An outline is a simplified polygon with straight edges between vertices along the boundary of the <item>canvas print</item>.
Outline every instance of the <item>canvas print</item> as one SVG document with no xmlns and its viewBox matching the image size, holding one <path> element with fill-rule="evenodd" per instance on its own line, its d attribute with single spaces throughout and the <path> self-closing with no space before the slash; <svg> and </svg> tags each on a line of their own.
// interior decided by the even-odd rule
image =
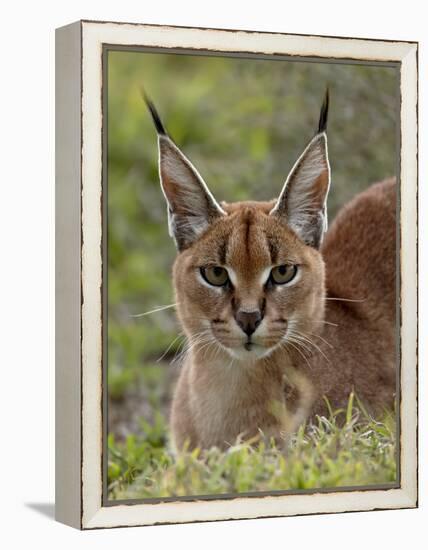
<svg viewBox="0 0 428 550">
<path fill-rule="evenodd" d="M 157 51 L 113 49 L 106 52 L 104 98 L 105 111 L 104 188 L 107 218 L 104 367 L 107 383 L 105 398 L 105 495 L 108 501 L 154 501 L 187 498 L 232 498 L 237 495 L 395 487 L 399 484 L 398 443 L 398 372 L 399 344 L 397 208 L 399 199 L 397 186 L 399 134 L 399 72 L 393 65 L 317 61 Z"/>
</svg>

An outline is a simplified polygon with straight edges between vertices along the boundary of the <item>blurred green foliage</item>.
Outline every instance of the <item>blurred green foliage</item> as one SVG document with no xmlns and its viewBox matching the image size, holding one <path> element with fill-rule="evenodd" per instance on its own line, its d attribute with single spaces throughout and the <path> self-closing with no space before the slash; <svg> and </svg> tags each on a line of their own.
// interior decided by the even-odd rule
<svg viewBox="0 0 428 550">
<path fill-rule="evenodd" d="M 118 399 L 144 375 L 144 365 L 160 357 L 179 332 L 172 309 L 142 317 L 131 317 L 172 301 L 171 269 L 176 249 L 168 234 L 165 202 L 159 186 L 157 160 L 157 142 L 154 129 L 141 97 L 142 85 L 157 106 L 171 135 L 200 171 L 218 200 L 269 199 L 278 195 L 288 172 L 316 129 L 319 111 L 326 85 L 330 87 L 331 101 L 328 131 L 332 181 L 329 203 L 330 220 L 342 204 L 370 183 L 395 174 L 398 73 L 396 68 L 332 63 L 323 63 L 122 51 L 108 53 L 108 333 L 109 387 L 111 396 Z M 177 342 L 169 350 L 174 353 Z"/>
</svg>

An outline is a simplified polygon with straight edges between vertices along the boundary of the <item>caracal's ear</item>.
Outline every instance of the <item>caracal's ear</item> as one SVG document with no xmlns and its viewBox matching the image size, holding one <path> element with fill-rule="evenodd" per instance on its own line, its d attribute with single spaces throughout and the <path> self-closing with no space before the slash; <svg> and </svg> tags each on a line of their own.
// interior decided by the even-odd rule
<svg viewBox="0 0 428 550">
<path fill-rule="evenodd" d="M 327 138 L 326 134 L 329 100 L 329 93 L 327 88 L 321 111 L 317 132 L 295 164 L 288 176 L 277 202 L 272 210 L 271 214 L 282 218 L 287 225 L 308 245 L 319 248 L 324 234 L 327 229 L 327 214 L 326 203 L 330 182 L 330 168 L 328 159 Z"/>
<path fill-rule="evenodd" d="M 179 251 L 183 250 L 191 245 L 209 226 L 213 221 L 226 214 L 213 197 L 203 179 L 189 160 L 180 150 L 167 133 L 164 126 L 154 105 L 145 94 L 144 99 L 151 114 L 158 136 L 159 160 L 159 170 L 161 185 L 168 206 L 169 233 L 174 238 Z"/>
</svg>

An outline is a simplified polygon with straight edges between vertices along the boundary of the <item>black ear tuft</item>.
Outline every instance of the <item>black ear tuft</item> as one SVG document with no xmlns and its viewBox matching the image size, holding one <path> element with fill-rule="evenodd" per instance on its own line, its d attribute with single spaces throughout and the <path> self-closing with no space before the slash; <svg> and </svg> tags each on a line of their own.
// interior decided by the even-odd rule
<svg viewBox="0 0 428 550">
<path fill-rule="evenodd" d="M 153 103 L 142 88 L 142 95 L 147 107 L 149 110 L 157 132 L 160 135 L 168 135 L 158 113 Z"/>
<path fill-rule="evenodd" d="M 324 100 L 321 108 L 318 129 L 318 133 L 326 132 L 327 128 L 328 115 L 329 105 L 329 89 L 327 86 L 326 90 Z"/>
</svg>

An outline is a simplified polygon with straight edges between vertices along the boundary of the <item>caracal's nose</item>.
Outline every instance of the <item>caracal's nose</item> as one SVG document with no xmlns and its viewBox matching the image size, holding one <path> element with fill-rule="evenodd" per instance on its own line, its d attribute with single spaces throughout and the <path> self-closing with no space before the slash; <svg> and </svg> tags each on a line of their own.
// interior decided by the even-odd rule
<svg viewBox="0 0 428 550">
<path fill-rule="evenodd" d="M 245 333 L 250 336 L 254 333 L 262 320 L 262 315 L 260 310 L 247 311 L 243 310 L 239 310 L 235 316 L 236 321 L 238 325 L 243 331 Z"/>
</svg>

